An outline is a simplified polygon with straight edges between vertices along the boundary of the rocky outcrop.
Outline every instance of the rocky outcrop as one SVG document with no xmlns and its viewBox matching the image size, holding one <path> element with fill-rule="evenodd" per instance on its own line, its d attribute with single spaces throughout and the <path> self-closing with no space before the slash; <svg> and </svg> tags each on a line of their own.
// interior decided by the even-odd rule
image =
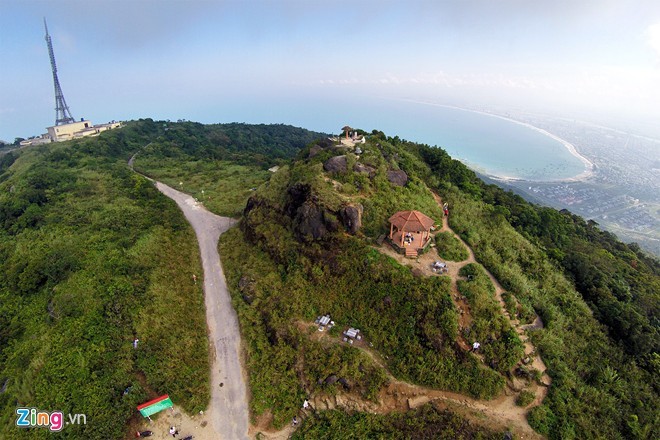
<svg viewBox="0 0 660 440">
<path fill-rule="evenodd" d="M 359 173 L 366 174 L 370 177 L 368 178 L 373 178 L 376 173 L 376 169 L 370 166 L 359 163 L 356 163 L 353 168 L 353 171 Z"/>
<path fill-rule="evenodd" d="M 354 235 L 358 232 L 362 225 L 361 221 L 363 212 L 363 207 L 360 203 L 355 205 L 347 205 L 340 209 L 339 214 L 342 223 L 345 228 L 349 233 Z"/>
<path fill-rule="evenodd" d="M 401 187 L 405 186 L 408 180 L 408 176 L 404 171 L 400 170 L 388 170 L 387 173 L 387 177 L 390 182 L 395 185 Z"/>
<path fill-rule="evenodd" d="M 298 183 L 288 188 L 287 193 L 288 197 L 288 201 L 285 207 L 285 211 L 286 215 L 292 218 L 296 216 L 298 210 L 307 200 L 315 201 L 315 197 L 313 197 L 311 190 L 311 185 Z"/>
<path fill-rule="evenodd" d="M 310 185 L 298 183 L 288 188 L 287 193 L 287 203 L 282 207 L 277 207 L 256 195 L 250 198 L 244 211 L 243 229 L 250 240 L 258 240 L 260 233 L 256 233 L 260 224 L 267 219 L 278 222 L 283 226 L 292 228 L 299 240 L 306 241 L 323 239 L 330 233 L 339 231 L 342 227 L 351 234 L 355 234 L 361 229 L 363 208 L 361 204 L 347 204 L 336 210 L 326 207 L 313 192 Z"/>
<path fill-rule="evenodd" d="M 311 147 L 309 153 L 308 158 L 312 158 L 319 154 L 319 153 L 323 151 L 323 149 L 322 147 L 318 145 L 315 145 Z"/>
<path fill-rule="evenodd" d="M 329 159 L 322 165 L 325 171 L 333 173 L 345 173 L 348 168 L 348 163 L 346 155 L 342 155 L 340 156 L 336 156 Z"/>
<path fill-rule="evenodd" d="M 324 220 L 323 212 L 321 208 L 313 202 L 309 201 L 303 204 L 297 211 L 294 221 L 294 228 L 300 238 L 313 239 L 319 239 L 323 237 L 329 232 L 323 220 Z"/>
</svg>

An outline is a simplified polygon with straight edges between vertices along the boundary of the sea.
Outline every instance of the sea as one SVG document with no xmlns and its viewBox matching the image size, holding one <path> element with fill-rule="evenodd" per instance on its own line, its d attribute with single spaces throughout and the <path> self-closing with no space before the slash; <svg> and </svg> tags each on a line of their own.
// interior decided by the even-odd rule
<svg viewBox="0 0 660 440">
<path fill-rule="evenodd" d="M 443 148 L 454 158 L 461 161 L 477 172 L 494 178 L 533 181 L 554 181 L 574 178 L 585 171 L 585 164 L 572 154 L 561 142 L 530 127 L 496 116 L 464 109 L 404 100 L 342 96 L 327 99 L 295 97 L 284 99 L 273 99 L 268 107 L 254 105 L 247 100 L 232 106 L 234 118 L 239 114 L 246 115 L 241 122 L 279 122 L 298 126 L 313 130 L 338 134 L 343 126 L 347 125 L 370 132 L 374 129 L 382 131 L 387 135 Z"/>
</svg>

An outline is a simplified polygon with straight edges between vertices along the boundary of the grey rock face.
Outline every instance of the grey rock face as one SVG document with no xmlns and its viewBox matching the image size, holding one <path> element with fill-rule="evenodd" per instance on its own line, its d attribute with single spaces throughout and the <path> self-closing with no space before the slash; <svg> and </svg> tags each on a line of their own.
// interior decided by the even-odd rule
<svg viewBox="0 0 660 440">
<path fill-rule="evenodd" d="M 401 187 L 405 186 L 408 180 L 408 176 L 404 171 L 400 170 L 389 170 L 387 173 L 387 177 L 389 181 L 393 184 Z"/>
<path fill-rule="evenodd" d="M 362 226 L 361 219 L 363 212 L 363 207 L 360 203 L 356 205 L 347 205 L 341 209 L 339 213 L 342 223 L 346 229 L 350 234 L 356 234 Z"/>
<path fill-rule="evenodd" d="M 325 162 L 323 166 L 325 171 L 335 173 L 343 173 L 347 171 L 347 158 L 344 154 L 340 156 L 336 156 L 329 159 Z"/>
</svg>

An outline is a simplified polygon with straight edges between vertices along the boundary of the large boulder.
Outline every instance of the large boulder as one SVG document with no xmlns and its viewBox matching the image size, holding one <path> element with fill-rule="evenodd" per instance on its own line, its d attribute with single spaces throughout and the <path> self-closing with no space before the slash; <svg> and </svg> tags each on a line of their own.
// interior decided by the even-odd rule
<svg viewBox="0 0 660 440">
<path fill-rule="evenodd" d="M 353 171 L 359 173 L 366 174 L 371 178 L 375 175 L 376 171 L 376 169 L 370 166 L 359 163 L 356 163 L 353 168 Z"/>
<path fill-rule="evenodd" d="M 404 171 L 400 170 L 388 170 L 387 173 L 387 177 L 389 181 L 393 184 L 397 186 L 401 186 L 401 187 L 405 186 L 408 180 L 408 176 Z"/>
<path fill-rule="evenodd" d="M 328 230 L 325 224 L 324 219 L 323 210 L 318 205 L 311 201 L 307 201 L 300 206 L 294 219 L 294 228 L 300 237 L 304 239 L 319 239 L 323 237 L 327 234 Z"/>
<path fill-rule="evenodd" d="M 361 219 L 363 212 L 363 207 L 360 203 L 355 205 L 347 205 L 340 209 L 339 214 L 342 223 L 346 229 L 350 234 L 356 234 L 362 226 Z"/>
<path fill-rule="evenodd" d="M 315 145 L 311 147 L 309 153 L 308 158 L 312 158 L 319 154 L 319 153 L 323 151 L 323 149 L 322 147 L 318 145 Z"/>
<path fill-rule="evenodd" d="M 299 208 L 307 201 L 313 198 L 310 184 L 297 183 L 290 187 L 287 192 L 289 197 L 288 196 L 288 201 L 285 207 L 285 212 L 289 217 L 294 218 Z"/>
<path fill-rule="evenodd" d="M 344 155 L 336 156 L 329 159 L 325 162 L 323 166 L 325 171 L 333 173 L 343 173 L 347 171 L 348 167 L 347 157 Z"/>
</svg>

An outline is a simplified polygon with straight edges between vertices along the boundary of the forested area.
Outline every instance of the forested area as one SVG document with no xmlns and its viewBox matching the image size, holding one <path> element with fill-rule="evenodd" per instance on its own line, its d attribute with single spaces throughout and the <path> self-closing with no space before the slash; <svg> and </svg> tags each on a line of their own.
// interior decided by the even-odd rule
<svg viewBox="0 0 660 440">
<path fill-rule="evenodd" d="M 626 245 L 611 234 L 598 229 L 596 224 L 569 213 L 529 204 L 520 197 L 492 185 L 485 185 L 469 170 L 440 149 L 401 141 L 401 146 L 423 158 L 430 167 L 432 181 L 439 175 L 436 187 L 450 202 L 450 224 L 474 250 L 477 257 L 515 298 L 523 320 L 530 305 L 541 316 L 547 328 L 531 334 L 548 367 L 553 384 L 543 405 L 530 413 L 530 422 L 535 429 L 553 438 L 654 438 L 659 436 L 660 422 L 658 395 L 660 364 L 658 350 L 658 310 L 660 298 L 660 282 L 658 261 L 646 255 L 635 245 Z"/>
<path fill-rule="evenodd" d="M 620 343 L 624 350 L 635 357 L 639 363 L 650 366 L 660 347 L 660 293 L 660 262 L 642 251 L 636 244 L 625 245 L 611 233 L 599 229 L 595 221 L 587 221 L 565 210 L 561 211 L 528 203 L 521 197 L 493 185 L 486 185 L 471 171 L 459 162 L 451 159 L 442 149 L 407 142 L 407 148 L 415 152 L 428 163 L 434 176 L 440 176 L 439 188 L 455 187 L 475 200 L 480 200 L 492 207 L 492 214 L 506 219 L 517 231 L 534 244 L 570 278 L 599 321 L 607 326 L 610 336 Z"/>
<path fill-rule="evenodd" d="M 278 124 L 261 124 L 257 125 L 238 123 L 214 124 L 208 125 L 192 122 L 172 123 L 162 122 L 162 135 L 149 139 L 161 145 L 158 155 L 165 158 L 172 157 L 179 157 L 182 161 L 189 160 L 224 160 L 231 161 L 240 165 L 254 165 L 267 168 L 280 161 L 292 158 L 306 145 L 324 135 L 288 125 Z"/>
<path fill-rule="evenodd" d="M 313 423 L 306 423 L 300 430 L 295 432 L 292 438 L 296 440 L 301 439 L 314 439 L 341 440 L 349 438 L 362 439 L 380 438 L 408 440 L 466 440 L 471 439 L 490 440 L 500 440 L 505 437 L 503 433 L 480 427 L 451 412 L 437 409 L 430 403 L 418 409 L 406 412 L 385 415 L 356 412 L 351 414 L 335 410 L 315 414 Z"/>
<path fill-rule="evenodd" d="M 69 425 L 58 435 L 62 438 L 125 438 L 128 420 L 138 417 L 135 406 L 165 392 L 186 411 L 194 413 L 207 407 L 209 396 L 209 366 L 202 284 L 194 284 L 190 274 L 202 274 L 195 235 L 174 203 L 159 193 L 148 181 L 126 168 L 127 159 L 146 145 L 156 143 L 187 151 L 186 155 L 201 158 L 228 155 L 243 155 L 249 163 L 255 154 L 291 155 L 310 135 L 303 130 L 285 126 L 247 126 L 229 123 L 226 133 L 222 125 L 209 127 L 191 123 L 178 124 L 147 119 L 133 122 L 97 137 L 21 149 L 0 156 L 0 373 L 0 438 L 50 438 L 49 429 L 16 429 L 16 408 L 21 406 L 86 416 L 87 425 Z M 140 339 L 135 349 L 134 338 Z"/>
<path fill-rule="evenodd" d="M 95 139 L 23 149 L 0 177 L 0 309 L 0 381 L 4 390 L 0 395 L 0 438 L 45 438 L 52 435 L 47 429 L 17 430 L 15 408 L 21 406 L 86 416 L 87 425 L 70 425 L 59 434 L 63 438 L 121 438 L 125 433 L 127 420 L 136 415 L 135 406 L 151 396 L 167 393 L 189 412 L 205 408 L 208 398 L 208 349 L 199 334 L 206 334 L 202 290 L 191 283 L 187 274 L 201 271 L 192 231 L 173 203 L 161 196 L 146 180 L 127 169 L 126 159 L 132 150 L 143 145 L 151 131 L 149 121 Z M 177 322 L 182 314 L 189 317 L 184 327 Z M 136 337 L 140 339 L 136 350 L 131 343 Z"/>
<path fill-rule="evenodd" d="M 344 151 L 328 145 L 325 151 L 281 169 L 250 198 L 239 230 L 229 231 L 220 238 L 220 249 L 228 282 L 240 320 L 246 344 L 253 413 L 257 416 L 267 411 L 273 414 L 275 427 L 280 427 L 295 415 L 305 394 L 359 392 L 366 398 L 376 395 L 383 379 L 373 380 L 379 369 L 372 365 L 360 375 L 360 368 L 350 361 L 360 351 L 347 346 L 316 342 L 298 323 L 313 323 L 315 316 L 329 313 L 341 328 L 359 327 L 375 351 L 381 354 L 389 371 L 400 379 L 435 388 L 450 390 L 478 398 L 490 399 L 502 392 L 506 379 L 506 371 L 521 355 L 520 341 L 507 322 L 492 318 L 492 302 L 480 309 L 477 335 L 496 339 L 486 352 L 486 365 L 457 345 L 458 314 L 449 295 L 449 279 L 445 277 L 418 277 L 408 268 L 372 248 L 363 235 L 347 237 L 341 224 L 341 208 L 359 203 L 364 207 L 362 230 L 373 238 L 390 229 L 386 219 L 399 209 L 420 209 L 439 220 L 443 214 L 425 183 L 411 170 L 408 183 L 403 187 L 392 185 L 386 177 L 395 157 L 404 158 L 422 169 L 424 164 L 404 151 L 382 145 L 382 150 L 371 144 L 359 161 L 375 170 L 370 177 L 351 171 L 356 159 L 349 156 L 347 172 L 326 174 L 321 164 L 327 159 Z M 339 371 L 348 379 L 348 387 L 338 384 L 315 386 Z M 469 291 L 489 295 L 487 283 L 480 279 Z M 316 353 L 321 349 L 339 356 L 330 361 Z M 328 231 L 320 239 L 311 236 L 320 229 Z M 316 217 L 323 225 L 312 225 Z M 298 158 L 308 156 L 308 148 Z"/>
<path fill-rule="evenodd" d="M 392 322 L 392 330 L 381 330 L 396 342 L 389 346 L 386 338 L 373 343 L 376 350 L 386 354 L 389 371 L 405 380 L 455 390 L 453 380 L 432 382 L 434 371 L 443 371 L 443 378 L 456 373 L 444 369 L 451 356 L 442 345 L 457 334 L 445 322 L 456 319 L 454 307 L 446 307 L 446 314 L 414 310 L 409 321 L 424 349 L 418 352 L 410 338 L 398 339 L 406 327 L 396 324 L 406 319 L 408 303 L 424 304 L 436 295 L 406 296 L 406 303 L 397 303 L 398 316 L 386 316 L 383 306 L 373 300 L 393 291 L 372 277 L 384 269 L 368 266 L 354 274 L 351 270 L 371 260 L 359 254 L 353 255 L 343 237 L 336 212 L 344 205 L 359 202 L 364 208 L 362 231 L 367 242 L 388 231 L 387 217 L 399 209 L 419 209 L 439 218 L 427 185 L 450 203 L 450 225 L 474 250 L 477 258 L 508 291 L 502 296 L 511 315 L 529 324 L 538 313 L 547 327 L 529 333 L 544 359 L 553 382 L 544 403 L 529 413 L 530 425 L 551 438 L 652 438 L 658 436 L 658 391 L 657 318 L 658 284 L 657 262 L 588 223 L 567 213 L 531 205 L 518 197 L 482 183 L 474 173 L 440 149 L 407 142 L 374 131 L 359 160 L 370 174 L 355 171 L 356 158 L 348 154 L 346 171 L 324 174 L 320 163 L 343 152 L 328 147 L 312 156 L 309 149 L 301 152 L 296 163 L 276 174 L 250 201 L 242 223 L 247 238 L 260 252 L 259 274 L 254 274 L 249 265 L 229 267 L 228 275 L 238 310 L 270 310 L 259 320 L 265 331 L 251 324 L 249 332 L 280 333 L 283 323 L 328 312 L 350 325 L 369 329 L 379 325 L 368 317 L 371 312 Z M 496 308 L 488 305 L 489 283 L 480 286 L 478 270 L 467 268 L 463 275 L 471 275 L 472 283 L 459 282 L 459 287 L 479 316 L 471 330 L 496 337 L 486 356 L 491 364 L 507 378 L 507 369 L 520 359 L 520 342 L 506 326 L 500 326 Z M 302 192 L 309 195 L 301 203 L 308 214 L 320 206 L 320 217 L 330 233 L 320 238 L 295 232 L 307 227 L 294 200 Z M 301 347 L 289 352 L 286 339 L 249 349 L 249 357 L 291 352 L 287 365 L 298 365 Z M 392 267 L 400 267 L 386 284 L 412 291 L 425 281 L 409 277 L 407 270 L 392 262 Z M 410 177 L 404 188 L 392 187 L 383 176 L 388 169 L 402 169 Z M 237 287 L 243 276 L 253 281 L 260 301 L 248 302 Z M 277 289 L 265 289 L 263 269 L 279 272 Z M 457 376 L 457 383 L 476 385 L 490 376 L 483 374 L 479 378 Z M 268 376 L 262 366 L 252 366 L 251 381 Z M 238 239 L 228 234 L 221 250 L 235 249 Z M 280 401 L 263 399 L 256 413 Z M 351 283 L 345 288 L 340 276 L 350 274 Z M 302 301 L 307 309 L 300 311 L 293 306 Z M 601 304 L 594 300 L 594 291 L 603 298 Z M 441 353 L 441 360 L 424 351 Z M 328 421 L 309 421 L 313 424 L 327 425 Z M 320 291 L 318 298 L 307 292 Z M 287 282 L 295 273 L 295 284 Z M 255 252 L 246 247 L 242 254 Z M 637 316 L 629 319 L 623 311 Z"/>
<path fill-rule="evenodd" d="M 360 327 L 384 366 L 398 379 L 486 399 L 497 396 L 510 378 L 510 367 L 520 359 L 520 341 L 493 304 L 492 284 L 477 264 L 465 267 L 458 288 L 473 308 L 472 336 L 491 340 L 483 349 L 485 364 L 457 346 L 458 313 L 452 302 L 447 278 L 423 278 L 373 248 L 377 236 L 389 232 L 388 217 L 398 210 L 419 209 L 439 222 L 442 214 L 429 188 L 450 203 L 450 225 L 473 249 L 477 259 L 509 291 L 502 296 L 511 315 L 529 324 L 538 313 L 546 328 L 529 332 L 553 380 L 544 404 L 530 411 L 530 425 L 551 438 L 660 438 L 658 327 L 660 284 L 658 261 L 575 215 L 529 204 L 518 196 L 482 182 L 476 175 L 441 149 L 372 133 L 359 160 L 348 153 L 345 172 L 325 172 L 323 162 L 343 153 L 323 140 L 315 155 L 311 150 L 320 134 L 282 125 L 172 123 L 145 119 L 92 138 L 15 150 L 0 157 L 0 438 L 46 438 L 48 430 L 15 430 L 15 408 L 20 405 L 87 415 L 88 425 L 68 427 L 59 435 L 64 438 L 121 438 L 137 404 L 164 392 L 189 412 L 204 408 L 208 400 L 208 357 L 202 287 L 191 282 L 190 273 L 201 273 L 196 239 L 176 206 L 126 167 L 126 160 L 137 152 L 135 167 L 195 195 L 216 213 L 235 215 L 245 208 L 241 225 L 221 237 L 220 249 L 246 347 L 253 416 L 271 412 L 275 427 L 289 422 L 308 393 L 349 393 L 372 403 L 389 378 L 376 361 L 356 348 L 331 342 L 345 326 Z M 412 413 L 383 416 L 332 411 L 306 421 L 296 435 L 306 438 L 356 432 L 371 436 L 415 437 L 416 431 L 455 438 L 490 438 L 495 435 L 429 405 Z M 458 241 L 443 237 L 437 241 L 442 258 L 462 260 L 465 250 Z M 328 339 L 315 338 L 314 318 L 327 312 L 341 325 L 328 333 Z M 360 232 L 346 235 L 346 207 L 363 209 Z M 392 185 L 387 176 L 390 171 L 404 171 L 408 178 L 404 186 Z M 274 175 L 265 170 L 276 163 L 283 167 Z M 138 350 L 130 344 L 138 336 Z M 345 381 L 327 381 L 332 375 Z"/>
</svg>

